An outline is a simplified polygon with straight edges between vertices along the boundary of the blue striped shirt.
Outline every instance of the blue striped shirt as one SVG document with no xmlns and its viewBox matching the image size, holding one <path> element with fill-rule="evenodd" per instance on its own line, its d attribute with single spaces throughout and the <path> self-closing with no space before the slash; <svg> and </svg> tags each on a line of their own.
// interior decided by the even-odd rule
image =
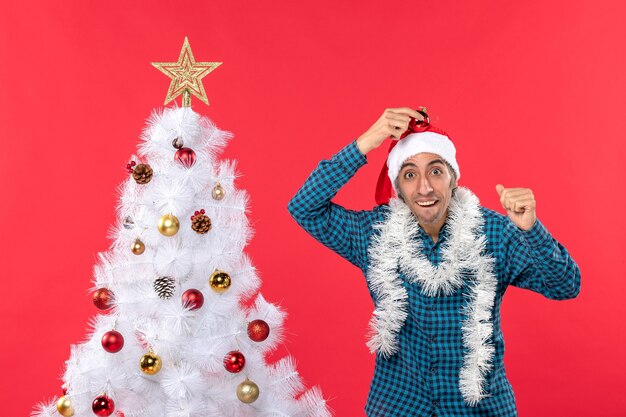
<svg viewBox="0 0 626 417">
<path fill-rule="evenodd" d="M 486 376 L 485 387 L 489 395 L 472 408 L 464 402 L 459 387 L 459 376 L 464 354 L 461 327 L 462 322 L 461 309 L 468 296 L 469 286 L 465 285 L 451 295 L 431 297 L 422 294 L 418 283 L 409 284 L 405 276 L 398 274 L 408 292 L 409 316 L 398 334 L 399 352 L 388 359 L 377 353 L 374 374 L 365 410 L 369 417 L 408 416 L 517 416 L 514 392 L 506 376 L 503 359 L 505 345 L 500 325 L 500 305 L 506 288 L 510 285 L 535 291 L 550 299 L 561 300 L 575 298 L 580 290 L 580 269 L 564 247 L 552 237 L 538 218 L 531 229 L 524 231 L 513 224 L 508 217 L 489 209 L 480 207 L 485 221 L 483 230 L 487 238 L 487 252 L 496 259 L 495 271 L 498 283 L 492 316 L 493 322 L 494 366 Z M 336 194 L 368 160 L 356 146 L 356 141 L 352 141 L 329 160 L 321 161 L 289 203 L 288 210 L 298 224 L 317 240 L 362 270 L 365 277 L 368 269 L 368 249 L 373 231 L 373 225 L 384 220 L 389 211 L 389 205 L 379 205 L 370 210 L 349 210 L 331 201 Z M 423 252 L 433 265 L 438 265 L 441 260 L 441 245 L 447 240 L 447 221 L 443 226 L 436 242 L 420 228 Z"/>
</svg>

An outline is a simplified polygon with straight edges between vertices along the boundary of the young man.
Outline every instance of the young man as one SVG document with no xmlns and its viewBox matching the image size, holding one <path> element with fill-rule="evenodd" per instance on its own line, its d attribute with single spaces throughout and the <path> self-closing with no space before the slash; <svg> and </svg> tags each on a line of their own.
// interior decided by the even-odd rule
<svg viewBox="0 0 626 417">
<path fill-rule="evenodd" d="M 530 189 L 495 186 L 507 216 L 481 206 L 476 196 L 468 189 L 457 185 L 460 174 L 454 145 L 444 131 L 430 124 L 425 109 L 396 108 L 387 110 L 371 128 L 328 160 L 321 161 L 289 204 L 289 212 L 308 233 L 362 270 L 375 305 L 371 326 L 370 350 L 376 353 L 376 366 L 365 410 L 370 417 L 395 416 L 517 416 L 514 393 L 506 376 L 503 361 L 504 343 L 500 325 L 500 304 L 508 285 L 529 289 L 556 301 L 575 298 L 580 290 L 580 270 L 566 249 L 553 238 L 536 216 L 536 202 Z M 366 154 L 380 146 L 389 136 L 394 140 L 376 190 L 377 206 L 371 210 L 357 211 L 349 210 L 330 201 L 340 189 L 367 161 Z M 390 198 L 392 186 L 399 198 Z"/>
</svg>

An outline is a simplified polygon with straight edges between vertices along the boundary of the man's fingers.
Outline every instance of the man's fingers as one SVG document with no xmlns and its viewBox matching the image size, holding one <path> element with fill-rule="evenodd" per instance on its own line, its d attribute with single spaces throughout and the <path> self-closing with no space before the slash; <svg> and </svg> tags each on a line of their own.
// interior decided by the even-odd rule
<svg viewBox="0 0 626 417">
<path fill-rule="evenodd" d="M 399 139 L 404 131 L 401 129 L 397 129 L 393 126 L 389 125 L 384 128 L 385 133 L 393 139 Z"/>
<path fill-rule="evenodd" d="M 501 185 L 502 184 L 497 184 L 496 186 L 496 190 L 501 200 L 508 197 L 513 196 L 523 195 L 525 193 L 531 193 L 532 195 L 532 190 L 528 188 L 520 188 L 522 187 L 514 188 L 506 188 Z"/>
<path fill-rule="evenodd" d="M 386 110 L 392 113 L 403 114 L 405 114 L 416 119 L 420 120 L 424 120 L 422 114 L 418 112 L 414 109 L 407 107 L 401 107 L 399 108 L 394 108 L 388 109 Z"/>
<path fill-rule="evenodd" d="M 403 133 L 408 127 L 409 122 L 407 121 L 395 119 L 390 119 L 387 124 L 393 128 L 402 130 Z"/>
<path fill-rule="evenodd" d="M 523 212 L 527 209 L 533 209 L 536 207 L 536 203 L 534 199 L 526 199 L 524 200 L 517 200 L 513 205 L 512 210 L 515 212 Z"/>
</svg>

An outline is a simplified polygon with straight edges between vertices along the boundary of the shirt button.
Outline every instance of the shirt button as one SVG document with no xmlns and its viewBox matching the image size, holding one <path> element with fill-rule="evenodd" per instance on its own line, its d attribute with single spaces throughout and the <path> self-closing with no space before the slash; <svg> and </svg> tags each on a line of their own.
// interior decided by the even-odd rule
<svg viewBox="0 0 626 417">
<path fill-rule="evenodd" d="M 430 343 L 434 343 L 436 340 L 436 338 L 434 337 L 429 337 L 428 340 Z"/>
<path fill-rule="evenodd" d="M 437 406 L 439 405 L 439 401 L 437 400 L 435 400 L 432 402 L 433 406 Z"/>
<path fill-rule="evenodd" d="M 430 370 L 432 374 L 436 373 L 437 369 L 436 367 L 432 367 Z"/>
</svg>

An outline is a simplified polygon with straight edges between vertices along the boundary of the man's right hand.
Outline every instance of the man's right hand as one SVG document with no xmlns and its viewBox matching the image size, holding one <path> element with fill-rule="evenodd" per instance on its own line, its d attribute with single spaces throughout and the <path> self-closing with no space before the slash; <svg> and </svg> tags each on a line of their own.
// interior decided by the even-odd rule
<svg viewBox="0 0 626 417">
<path fill-rule="evenodd" d="M 408 107 L 402 107 L 400 108 L 390 108 L 386 109 L 378 120 L 364 133 L 357 139 L 357 145 L 359 149 L 364 155 L 372 150 L 377 148 L 389 137 L 393 140 L 398 140 L 407 129 L 411 117 L 420 120 L 424 119 L 423 115 L 415 110 Z"/>
</svg>

